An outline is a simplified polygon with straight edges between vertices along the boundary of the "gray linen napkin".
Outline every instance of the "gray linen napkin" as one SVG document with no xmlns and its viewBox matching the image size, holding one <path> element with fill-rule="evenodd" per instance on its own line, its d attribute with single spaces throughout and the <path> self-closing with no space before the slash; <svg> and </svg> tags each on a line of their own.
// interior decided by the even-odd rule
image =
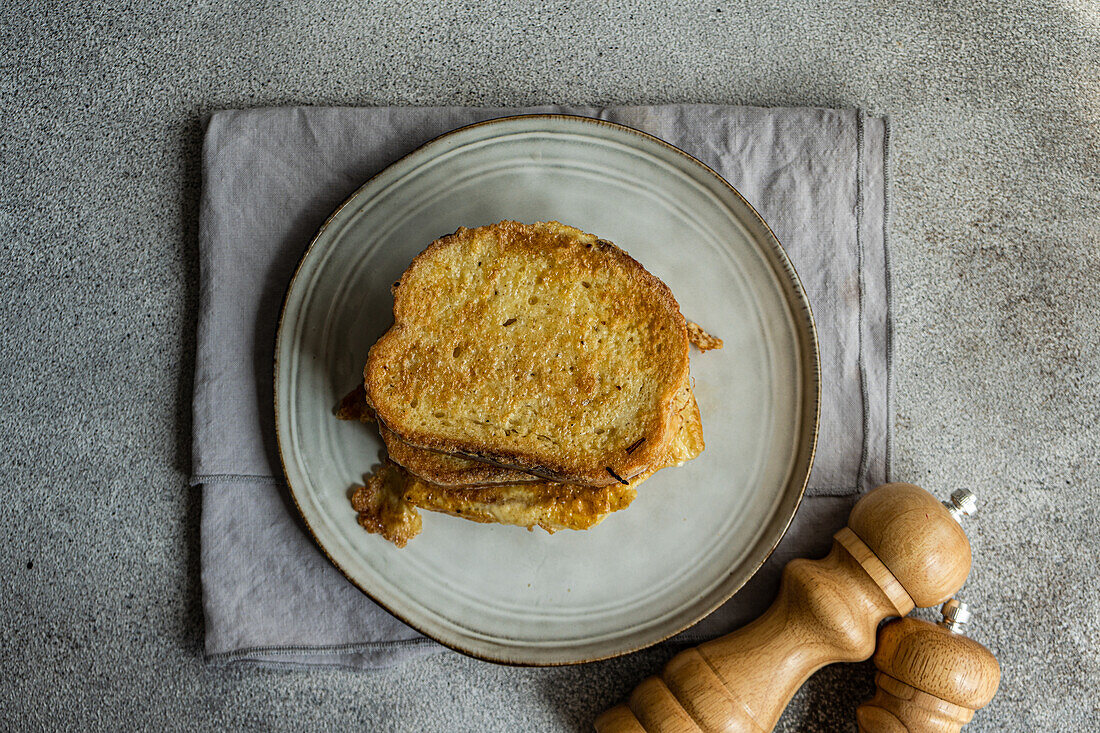
<svg viewBox="0 0 1100 733">
<path fill-rule="evenodd" d="M 673 105 L 638 107 L 546 107 L 527 109 L 411 108 L 281 108 L 213 113 L 206 132 L 200 230 L 201 288 L 194 403 L 193 484 L 202 486 L 201 564 L 207 659 L 293 666 L 381 667 L 442 649 L 373 604 L 328 563 L 304 531 L 283 482 L 275 443 L 272 389 L 273 343 L 282 297 L 301 254 L 325 218 L 369 177 L 427 140 L 462 125 L 511 114 L 541 112 L 585 115 L 629 125 L 670 141 L 718 171 L 754 205 L 784 244 L 810 296 L 821 343 L 823 394 L 818 451 L 806 498 L 779 548 L 748 585 L 716 613 L 677 638 L 694 641 L 728 631 L 763 610 L 773 597 L 782 565 L 795 556 L 824 554 L 858 493 L 887 480 L 889 455 L 889 301 L 885 235 L 887 127 L 885 121 L 851 110 Z"/>
</svg>

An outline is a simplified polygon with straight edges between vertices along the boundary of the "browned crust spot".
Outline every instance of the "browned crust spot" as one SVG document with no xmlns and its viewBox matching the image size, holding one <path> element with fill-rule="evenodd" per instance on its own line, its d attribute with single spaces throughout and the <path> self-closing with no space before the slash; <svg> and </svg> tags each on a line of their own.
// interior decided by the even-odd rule
<svg viewBox="0 0 1100 733">
<path fill-rule="evenodd" d="M 366 401 L 366 394 L 364 386 L 360 384 L 353 390 L 343 397 L 334 409 L 334 414 L 338 419 L 371 423 L 376 421 L 374 413 Z"/>
<path fill-rule="evenodd" d="M 379 431 L 391 459 L 412 473 L 434 484 L 445 486 L 481 486 L 506 483 L 538 482 L 541 478 L 527 473 L 459 456 L 412 446 L 404 442 L 385 425 L 379 422 Z"/>
<path fill-rule="evenodd" d="M 404 499 L 405 472 L 394 464 L 388 462 L 366 478 L 365 485 L 353 487 L 351 506 L 357 513 L 358 523 L 369 533 L 378 534 L 399 548 L 404 547 L 410 539 L 420 533 L 422 526 L 422 519 L 414 506 Z"/>
<path fill-rule="evenodd" d="M 687 320 L 687 331 L 690 342 L 702 352 L 723 348 L 723 340 L 710 334 L 697 324 Z"/>
<path fill-rule="evenodd" d="M 625 480 L 620 476 L 610 467 L 605 467 L 608 473 L 619 483 L 623 485 L 629 485 L 629 482 Z"/>
</svg>

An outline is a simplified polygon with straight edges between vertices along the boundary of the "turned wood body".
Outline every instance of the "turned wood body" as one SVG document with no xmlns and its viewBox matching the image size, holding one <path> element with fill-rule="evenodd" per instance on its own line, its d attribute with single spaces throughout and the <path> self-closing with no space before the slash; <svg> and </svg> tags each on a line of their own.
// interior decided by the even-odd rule
<svg viewBox="0 0 1100 733">
<path fill-rule="evenodd" d="M 861 733 L 956 733 L 973 717 L 975 710 L 987 705 L 995 693 L 1000 679 L 999 665 L 993 655 L 982 645 L 945 627 L 921 620 L 905 618 L 887 623 L 880 631 L 874 661 L 878 670 L 875 696 L 857 710 L 857 721 Z"/>
<path fill-rule="evenodd" d="M 970 547 L 958 524 L 935 498 L 916 486 L 892 483 L 872 491 L 858 502 L 846 527 L 836 534 L 830 555 L 818 561 L 794 560 L 785 567 L 777 599 L 764 615 L 736 632 L 686 651 L 673 658 L 660 675 L 642 682 L 626 703 L 604 713 L 594 722 L 597 733 L 624 733 L 628 731 L 732 731 L 757 733 L 771 731 L 793 694 L 812 673 L 829 662 L 866 660 L 874 651 L 877 625 L 886 617 L 906 615 L 917 603 L 932 605 L 952 595 L 964 581 L 970 566 Z"/>
</svg>

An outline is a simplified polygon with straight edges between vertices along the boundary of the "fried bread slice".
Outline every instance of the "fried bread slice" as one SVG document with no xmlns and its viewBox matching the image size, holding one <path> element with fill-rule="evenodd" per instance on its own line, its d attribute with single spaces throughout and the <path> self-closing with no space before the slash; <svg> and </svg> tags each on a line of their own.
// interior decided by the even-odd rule
<svg viewBox="0 0 1100 733">
<path fill-rule="evenodd" d="M 391 462 L 386 463 L 352 492 L 352 503 L 362 527 L 402 547 L 421 531 L 422 521 L 417 508 L 445 513 L 472 521 L 516 525 L 533 529 L 536 525 L 551 533 L 561 529 L 583 530 L 599 524 L 609 513 L 623 509 L 635 499 L 637 487 L 660 468 L 681 465 L 699 455 L 705 448 L 699 411 L 692 393 L 688 389 L 678 401 L 675 434 L 659 464 L 625 485 L 617 484 L 598 488 L 577 486 L 545 481 L 523 484 L 510 484 L 481 488 L 440 487 L 424 481 Z"/>
<path fill-rule="evenodd" d="M 537 476 L 483 462 L 408 445 L 375 418 L 373 411 L 366 401 L 364 386 L 359 385 L 341 399 L 333 411 L 338 419 L 368 423 L 376 423 L 390 459 L 411 473 L 430 483 L 443 486 L 468 487 L 508 483 L 524 483 L 542 480 Z"/>
<path fill-rule="evenodd" d="M 360 385 L 342 399 L 334 412 L 339 419 L 376 423 L 390 460 L 426 482 L 438 486 L 458 488 L 477 488 L 503 484 L 535 483 L 546 480 L 531 474 L 471 459 L 412 446 L 405 443 L 384 425 L 376 420 L 370 407 L 365 402 L 364 387 Z M 691 395 L 690 385 L 685 385 L 678 396 L 678 405 L 686 406 Z"/>
<path fill-rule="evenodd" d="M 463 228 L 434 242 L 416 257 L 394 288 L 394 325 L 372 346 L 363 375 L 368 401 L 386 427 L 411 446 L 483 460 L 562 482 L 593 486 L 627 482 L 660 463 L 675 432 L 672 402 L 688 378 L 688 339 L 685 321 L 669 288 L 616 245 L 557 222 L 529 225 L 508 221 L 474 229 Z"/>
<path fill-rule="evenodd" d="M 541 478 L 525 472 L 459 456 L 412 446 L 404 442 L 383 424 L 379 424 L 379 431 L 390 459 L 411 473 L 435 485 L 455 487 L 475 487 L 509 483 L 513 484 L 539 482 Z"/>
<path fill-rule="evenodd" d="M 524 472 L 454 455 L 411 446 L 403 441 L 384 425 L 379 423 L 378 428 L 391 460 L 428 483 L 439 486 L 471 488 L 511 483 L 527 483 L 539 481 L 539 477 Z M 373 412 L 365 400 L 365 389 L 361 383 L 341 400 L 335 411 L 339 419 L 366 422 L 376 422 Z M 703 351 L 722 347 L 722 340 L 713 336 L 691 321 L 686 321 L 690 343 Z"/>
</svg>

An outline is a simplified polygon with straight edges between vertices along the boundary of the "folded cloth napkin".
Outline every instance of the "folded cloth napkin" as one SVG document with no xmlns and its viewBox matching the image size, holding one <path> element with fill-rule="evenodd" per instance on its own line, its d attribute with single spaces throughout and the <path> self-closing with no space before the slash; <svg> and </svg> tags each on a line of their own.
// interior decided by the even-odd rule
<svg viewBox="0 0 1100 733">
<path fill-rule="evenodd" d="M 282 298 L 296 265 L 314 233 L 334 209 L 373 174 L 430 139 L 462 125 L 511 114 L 538 112 L 591 116 L 638 128 L 676 145 L 715 169 L 753 204 L 784 244 L 809 294 L 820 338 L 823 391 L 818 449 L 807 495 L 788 533 L 767 564 L 729 603 L 677 639 L 695 641 L 730 630 L 765 608 L 773 597 L 782 565 L 794 556 L 824 554 L 835 530 L 844 525 L 855 495 L 887 479 L 889 455 L 889 301 L 885 235 L 887 126 L 885 120 L 851 110 L 673 105 L 636 107 L 545 107 L 528 109 L 410 108 L 288 108 L 217 112 L 209 119 L 204 146 L 200 232 L 201 286 L 194 401 L 193 484 L 202 486 L 201 566 L 208 660 L 303 666 L 381 667 L 442 649 L 371 602 L 328 563 L 303 529 L 283 481 L 275 440 L 272 391 L 273 345 Z"/>
</svg>

